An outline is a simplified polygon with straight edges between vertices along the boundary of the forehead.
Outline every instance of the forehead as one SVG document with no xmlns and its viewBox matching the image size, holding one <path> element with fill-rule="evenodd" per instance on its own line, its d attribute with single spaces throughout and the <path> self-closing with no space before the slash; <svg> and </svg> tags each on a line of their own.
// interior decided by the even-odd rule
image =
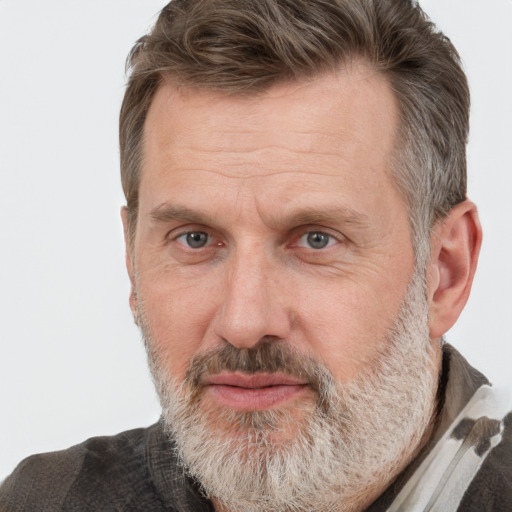
<svg viewBox="0 0 512 512">
<path fill-rule="evenodd" d="M 304 143 L 326 145 L 335 138 L 337 142 L 350 144 L 352 136 L 360 136 L 359 143 L 373 144 L 377 140 L 385 153 L 394 135 L 394 127 L 396 123 L 396 101 L 386 77 L 363 63 L 356 62 L 336 72 L 318 76 L 306 81 L 280 83 L 261 93 L 247 97 L 200 89 L 174 87 L 171 83 L 164 82 L 157 92 L 150 107 L 145 125 L 145 150 L 165 150 L 170 141 L 178 148 L 184 144 L 197 144 L 206 149 L 224 146 L 230 149 L 250 149 L 255 142 L 270 145 L 281 142 L 300 146 L 305 153 L 311 146 L 304 147 Z M 388 128 L 386 133 L 381 132 L 384 125 Z"/>
<path fill-rule="evenodd" d="M 345 196 L 349 208 L 366 197 L 375 199 L 392 185 L 388 172 L 394 151 L 398 112 L 396 101 L 386 78 L 363 64 L 355 63 L 347 68 L 306 81 L 279 84 L 260 94 L 250 97 L 233 96 L 213 91 L 190 89 L 178 89 L 169 84 L 162 85 L 155 95 L 146 119 L 140 192 L 141 208 L 155 206 L 166 201 L 182 187 L 186 189 L 193 183 L 206 193 L 228 194 L 231 189 L 239 195 L 249 187 L 261 202 L 266 195 L 280 198 L 281 204 L 296 200 L 306 191 L 309 199 L 317 203 L 336 189 L 341 199 Z M 204 198 L 197 196 L 195 201 L 199 205 Z M 146 206 L 145 198 L 152 199 Z"/>
</svg>

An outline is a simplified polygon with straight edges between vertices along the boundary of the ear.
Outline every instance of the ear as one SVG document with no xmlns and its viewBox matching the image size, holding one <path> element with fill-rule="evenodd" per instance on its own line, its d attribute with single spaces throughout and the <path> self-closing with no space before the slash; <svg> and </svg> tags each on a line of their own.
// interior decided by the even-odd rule
<svg viewBox="0 0 512 512">
<path fill-rule="evenodd" d="M 121 207 L 121 216 L 123 225 L 125 245 L 125 257 L 127 270 L 131 284 L 131 288 L 129 300 L 130 308 L 131 308 L 135 323 L 138 324 L 138 304 L 135 279 L 133 245 L 130 240 L 128 225 L 128 210 L 126 206 Z"/>
<path fill-rule="evenodd" d="M 438 339 L 450 329 L 458 318 L 468 299 L 477 265 L 478 257 L 482 239 L 482 231 L 476 207 L 471 201 L 466 200 L 453 208 L 448 215 L 435 226 L 431 236 L 431 258 L 428 269 L 427 280 L 427 290 L 429 305 L 429 323 L 431 339 Z"/>
</svg>

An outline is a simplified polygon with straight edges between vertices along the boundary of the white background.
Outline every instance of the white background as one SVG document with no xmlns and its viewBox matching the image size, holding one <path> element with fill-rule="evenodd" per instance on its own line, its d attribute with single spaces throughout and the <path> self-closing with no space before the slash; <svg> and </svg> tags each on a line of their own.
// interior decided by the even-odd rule
<svg viewBox="0 0 512 512">
<path fill-rule="evenodd" d="M 150 27 L 164 0 L 0 0 L 0 449 L 0 480 L 24 457 L 32 453 L 64 448 L 93 435 L 110 434 L 154 422 L 160 414 L 137 330 L 133 324 L 127 302 L 129 288 L 125 270 L 119 210 L 123 200 L 118 174 L 117 117 L 123 91 L 125 58 L 134 41 Z M 470 301 L 457 326 L 448 333 L 448 339 L 493 380 L 512 389 L 512 337 L 509 326 L 512 310 L 512 275 L 511 266 L 512 240 L 512 0 L 425 0 L 421 4 L 458 47 L 469 76 L 473 98 L 471 139 L 469 149 L 469 196 L 478 203 L 485 234 L 480 266 Z"/>
</svg>

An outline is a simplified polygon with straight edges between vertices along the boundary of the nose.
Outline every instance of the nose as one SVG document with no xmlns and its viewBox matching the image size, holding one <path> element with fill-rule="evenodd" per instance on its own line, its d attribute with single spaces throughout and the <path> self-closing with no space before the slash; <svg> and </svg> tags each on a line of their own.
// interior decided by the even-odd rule
<svg viewBox="0 0 512 512">
<path fill-rule="evenodd" d="M 254 254 L 253 250 L 251 254 L 239 254 L 232 257 L 225 272 L 225 286 L 221 293 L 223 299 L 216 318 L 215 332 L 217 336 L 238 348 L 250 348 L 266 337 L 285 339 L 289 335 L 291 328 L 291 311 L 289 307 L 288 292 L 287 287 L 282 284 L 284 280 L 278 264 L 271 262 L 268 256 Z"/>
</svg>

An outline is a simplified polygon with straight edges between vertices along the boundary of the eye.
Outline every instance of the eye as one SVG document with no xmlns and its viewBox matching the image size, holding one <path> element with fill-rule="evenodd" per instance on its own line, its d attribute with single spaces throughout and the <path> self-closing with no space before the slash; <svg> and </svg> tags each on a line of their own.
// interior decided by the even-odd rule
<svg viewBox="0 0 512 512">
<path fill-rule="evenodd" d="M 178 242 L 193 249 L 199 249 L 204 247 L 208 244 L 210 239 L 210 235 L 203 231 L 191 231 L 182 234 L 176 238 Z"/>
<path fill-rule="evenodd" d="M 299 239 L 297 245 L 310 248 L 317 250 L 323 249 L 335 243 L 336 243 L 336 239 L 331 235 L 320 231 L 311 231 L 302 235 Z"/>
</svg>

